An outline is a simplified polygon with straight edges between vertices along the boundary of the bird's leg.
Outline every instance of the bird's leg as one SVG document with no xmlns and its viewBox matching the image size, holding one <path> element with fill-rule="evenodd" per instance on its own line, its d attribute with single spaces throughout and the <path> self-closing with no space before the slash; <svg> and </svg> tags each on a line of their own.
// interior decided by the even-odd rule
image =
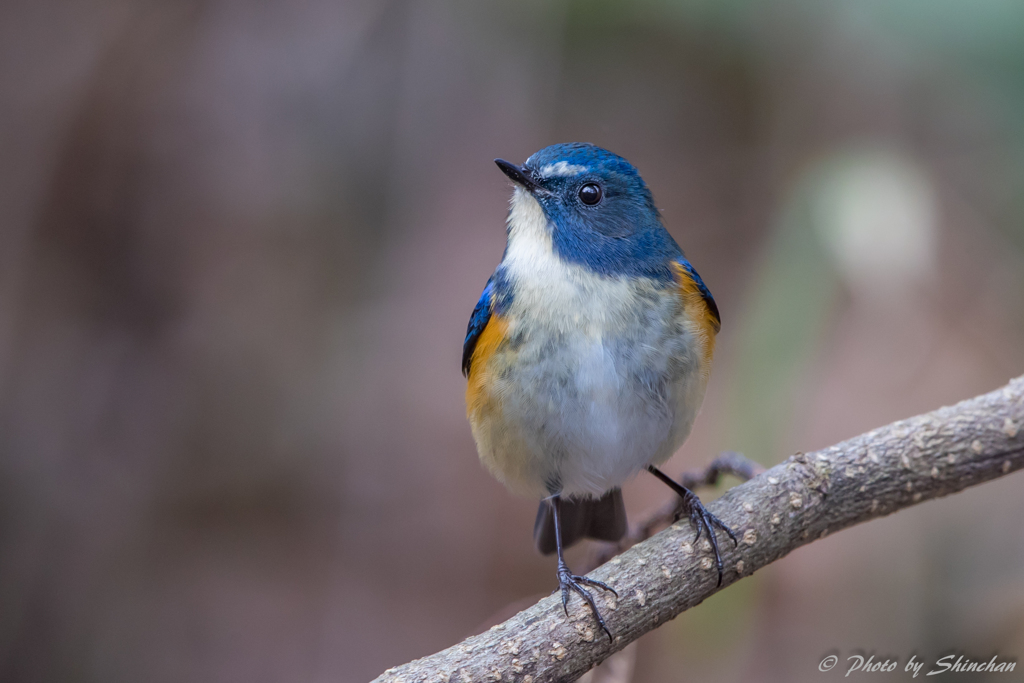
<svg viewBox="0 0 1024 683">
<path fill-rule="evenodd" d="M 714 528 L 717 527 L 724 530 L 737 546 L 738 542 L 732 529 L 705 508 L 697 496 L 691 491 L 677 482 L 654 466 L 648 466 L 648 471 L 674 490 L 682 498 L 681 507 L 682 513 L 687 514 L 697 531 L 694 543 L 699 540 L 702 530 L 706 530 L 715 555 L 718 574 L 718 585 L 721 586 L 723 578 L 723 565 Z"/>
<path fill-rule="evenodd" d="M 568 619 L 568 610 L 567 606 L 570 589 L 579 594 L 589 606 L 593 612 L 598 623 L 612 642 L 613 637 L 598 609 L 592 595 L 582 584 L 594 586 L 609 591 L 618 597 L 617 592 L 605 583 L 582 576 L 572 574 L 564 559 L 561 535 L 560 518 L 560 495 L 555 495 L 547 500 L 552 507 L 558 563 L 557 573 L 563 606 Z"/>
</svg>

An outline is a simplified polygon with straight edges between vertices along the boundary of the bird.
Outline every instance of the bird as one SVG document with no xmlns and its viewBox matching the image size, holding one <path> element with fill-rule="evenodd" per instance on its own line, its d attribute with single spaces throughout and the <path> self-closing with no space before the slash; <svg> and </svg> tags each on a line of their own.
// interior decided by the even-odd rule
<svg viewBox="0 0 1024 683">
<path fill-rule="evenodd" d="M 701 277 L 664 226 L 649 189 L 636 168 L 624 158 L 593 144 L 574 142 L 546 146 L 520 165 L 498 158 L 494 162 L 514 185 L 506 223 L 506 249 L 471 314 L 463 347 L 467 416 L 482 465 L 514 493 L 541 498 L 533 535 L 542 554 L 557 553 L 557 578 L 567 618 L 570 591 L 581 596 L 610 640 L 611 634 L 588 586 L 617 594 L 609 584 L 570 572 L 563 551 L 583 537 L 617 542 L 628 528 L 620 486 L 645 469 L 680 495 L 680 511 L 712 544 L 721 586 L 723 569 L 715 529 L 723 530 L 736 544 L 735 532 L 704 507 L 698 497 L 659 469 L 687 439 L 704 398 L 721 321 L 717 304 Z"/>
</svg>

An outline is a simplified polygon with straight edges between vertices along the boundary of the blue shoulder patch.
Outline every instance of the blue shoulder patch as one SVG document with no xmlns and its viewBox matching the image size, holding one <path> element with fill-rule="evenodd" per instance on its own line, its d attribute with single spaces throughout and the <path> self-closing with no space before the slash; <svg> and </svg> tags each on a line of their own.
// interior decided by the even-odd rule
<svg viewBox="0 0 1024 683">
<path fill-rule="evenodd" d="M 716 323 L 715 328 L 716 334 L 720 329 L 721 321 L 718 307 L 710 291 L 694 267 L 684 256 L 677 260 L 683 268 L 693 279 L 703 299 Z"/>
<path fill-rule="evenodd" d="M 491 317 L 495 285 L 495 276 L 491 275 L 472 313 L 469 321 L 463 349 L 462 366 L 463 374 L 468 377 L 470 371 L 472 356 L 478 340 Z"/>
</svg>

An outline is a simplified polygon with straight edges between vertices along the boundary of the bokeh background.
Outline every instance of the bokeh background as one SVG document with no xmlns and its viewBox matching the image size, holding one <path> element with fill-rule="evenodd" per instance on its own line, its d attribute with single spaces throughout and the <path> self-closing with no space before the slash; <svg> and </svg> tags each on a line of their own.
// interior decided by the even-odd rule
<svg viewBox="0 0 1024 683">
<path fill-rule="evenodd" d="M 469 313 L 502 251 L 509 184 L 491 163 L 494 156 L 518 160 L 555 141 L 589 140 L 626 156 L 642 170 L 672 232 L 716 295 L 724 322 L 708 397 L 692 437 L 668 465 L 670 473 L 700 467 L 721 450 L 736 449 L 765 464 L 997 387 L 1024 370 L 1024 8 L 1011 0 L 444 1 L 8 0 L 0 15 L 0 681 L 25 681 L 366 681 L 389 667 L 446 647 L 555 588 L 554 563 L 531 548 L 535 501 L 514 498 L 480 468 L 464 414 L 461 345 Z M 815 681 L 842 676 L 817 671 L 825 654 L 931 658 L 952 648 L 979 657 L 1024 657 L 1024 481 L 1017 475 L 853 529 L 807 546 L 657 630 L 636 644 L 621 681 Z M 670 492 L 648 477 L 625 490 L 633 519 L 664 502 Z"/>
</svg>

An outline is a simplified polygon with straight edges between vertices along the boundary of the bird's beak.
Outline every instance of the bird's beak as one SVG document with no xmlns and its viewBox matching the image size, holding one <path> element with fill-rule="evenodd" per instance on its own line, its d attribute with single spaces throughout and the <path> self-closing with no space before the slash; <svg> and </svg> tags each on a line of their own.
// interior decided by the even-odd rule
<svg viewBox="0 0 1024 683">
<path fill-rule="evenodd" d="M 529 171 L 524 167 L 520 167 L 508 161 L 499 158 L 494 160 L 496 164 L 499 168 L 508 178 L 528 191 L 533 193 L 541 189 L 540 185 L 534 181 Z"/>
</svg>

